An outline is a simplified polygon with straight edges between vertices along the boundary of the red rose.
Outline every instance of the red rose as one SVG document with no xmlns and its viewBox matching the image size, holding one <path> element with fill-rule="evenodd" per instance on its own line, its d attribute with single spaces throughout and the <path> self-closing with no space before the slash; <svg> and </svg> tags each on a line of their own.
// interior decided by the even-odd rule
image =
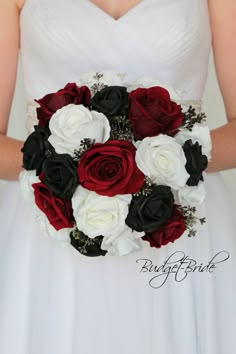
<svg viewBox="0 0 236 354">
<path fill-rule="evenodd" d="M 64 228 L 72 228 L 74 225 L 74 221 L 72 208 L 70 200 L 59 198 L 52 195 L 52 193 L 44 183 L 40 182 L 41 183 L 36 183 L 32 184 L 33 189 L 34 187 L 35 202 L 39 209 L 44 213 L 45 213 L 50 223 L 57 231 Z"/>
<path fill-rule="evenodd" d="M 144 240 L 149 241 L 151 247 L 154 247 L 159 248 L 164 245 L 168 244 L 169 242 L 173 242 L 172 243 L 182 235 L 186 229 L 184 216 L 183 215 L 181 211 L 175 206 L 174 206 L 172 215 L 170 219 L 168 220 L 163 224 L 155 231 L 151 233 L 146 233 L 144 237 L 143 238 Z"/>
<path fill-rule="evenodd" d="M 144 179 L 144 174 L 137 168 L 135 161 L 135 155 L 136 149 L 132 143 L 128 141 L 111 140 L 103 144 L 98 143 L 89 148 L 81 157 L 78 168 L 79 182 L 84 188 L 105 196 L 113 196 L 119 194 L 129 194 L 138 192 L 142 186 Z"/>
<path fill-rule="evenodd" d="M 51 93 L 46 95 L 41 99 L 35 101 L 41 106 L 37 108 L 37 117 L 39 121 L 39 125 L 48 127 L 49 121 L 52 115 L 59 109 L 69 104 L 83 104 L 87 107 L 91 94 L 89 88 L 86 86 L 79 87 L 74 83 L 69 83 L 62 89 L 61 89 L 55 93 Z"/>
<path fill-rule="evenodd" d="M 160 134 L 166 134 L 171 136 L 175 135 L 183 120 L 183 115 L 181 111 L 181 106 L 172 101 L 171 101 L 169 93 L 167 90 L 161 87 L 156 86 L 149 88 L 139 88 L 133 91 L 129 95 L 129 119 L 132 125 L 135 140 L 141 140 L 146 137 L 154 136 Z"/>
</svg>

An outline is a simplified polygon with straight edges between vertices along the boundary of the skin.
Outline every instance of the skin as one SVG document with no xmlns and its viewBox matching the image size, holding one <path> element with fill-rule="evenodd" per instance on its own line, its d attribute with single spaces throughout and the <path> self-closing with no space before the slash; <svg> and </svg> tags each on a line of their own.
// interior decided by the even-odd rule
<svg viewBox="0 0 236 354">
<path fill-rule="evenodd" d="M 228 123 L 211 131 L 212 142 L 213 146 L 212 159 L 208 167 L 208 172 L 230 169 L 236 167 L 236 68 L 235 64 L 236 52 L 236 24 L 235 20 L 236 16 L 236 4 L 235 0 L 224 0 L 224 4 L 222 7 L 222 0 L 208 0 L 213 40 L 213 51 L 217 77 L 224 103 Z M 0 0 L 0 78 L 1 76 L 0 87 L 1 106 L 0 113 L 0 150 L 1 154 L 0 167 L 0 179 L 12 180 L 16 180 L 21 170 L 22 156 L 20 150 L 24 142 L 6 136 L 9 116 L 15 87 L 17 70 L 18 55 L 20 39 L 19 24 L 19 16 L 21 9 L 24 4 L 24 0 Z M 141 0 L 93 0 L 92 2 L 115 19 L 119 18 L 137 4 Z"/>
</svg>

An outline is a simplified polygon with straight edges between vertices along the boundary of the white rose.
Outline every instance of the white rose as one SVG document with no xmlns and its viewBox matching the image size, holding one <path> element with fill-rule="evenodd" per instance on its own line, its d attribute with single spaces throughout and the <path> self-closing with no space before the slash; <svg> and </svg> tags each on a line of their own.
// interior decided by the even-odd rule
<svg viewBox="0 0 236 354">
<path fill-rule="evenodd" d="M 116 235 L 112 234 L 108 237 L 104 237 L 101 246 L 102 249 L 107 251 L 109 255 L 115 256 L 113 255 L 116 255 L 121 256 L 126 255 L 132 252 L 141 248 L 140 242 L 139 239 L 140 238 L 145 234 L 144 232 L 140 232 L 134 231 L 126 225 L 124 229 L 121 233 Z"/>
<path fill-rule="evenodd" d="M 88 237 L 92 238 L 101 235 L 106 236 L 115 235 L 123 231 L 125 224 L 125 220 L 128 213 L 128 209 L 132 196 L 130 195 L 119 195 L 112 197 L 101 196 L 94 192 L 86 189 L 81 186 L 79 186 L 76 190 L 72 198 L 72 206 L 74 211 L 74 215 L 78 229 L 85 233 Z"/>
<path fill-rule="evenodd" d="M 32 184 L 37 183 L 41 182 L 40 181 L 38 176 L 36 176 L 36 170 L 28 171 L 24 170 L 20 172 L 19 177 L 20 186 L 22 194 L 25 200 L 34 201 L 34 190 L 32 186 Z"/>
<path fill-rule="evenodd" d="M 176 102 L 181 101 L 182 94 L 181 91 L 175 90 L 172 86 L 165 83 L 163 83 L 158 80 L 154 80 L 148 77 L 141 77 L 138 79 L 133 83 L 129 85 L 128 86 L 127 90 L 129 92 L 138 88 L 148 88 L 156 86 L 158 86 L 162 87 L 168 91 L 170 95 L 171 99 L 171 100 Z"/>
<path fill-rule="evenodd" d="M 43 235 L 47 237 L 51 237 L 59 241 L 64 245 L 70 244 L 70 232 L 74 229 L 72 228 L 64 228 L 60 230 L 57 231 L 49 222 L 46 216 L 41 210 L 37 209 L 36 215 L 36 219 L 40 226 L 40 228 L 42 231 Z"/>
<path fill-rule="evenodd" d="M 80 78 L 79 82 L 76 84 L 79 86 L 86 85 L 91 91 L 94 84 L 101 84 L 109 86 L 123 86 L 124 82 L 124 79 L 126 75 L 125 73 L 120 73 L 110 70 L 106 70 L 97 72 L 96 71 L 83 74 Z"/>
<path fill-rule="evenodd" d="M 69 104 L 56 111 L 52 116 L 49 122 L 49 126 L 51 133 L 52 133 L 48 139 L 51 144 L 55 149 L 57 153 L 67 153 L 73 156 L 74 154 L 74 150 L 80 148 L 80 142 L 86 138 L 95 139 L 96 142 L 104 143 L 109 139 L 110 133 L 110 127 L 108 119 L 106 118 L 104 114 L 94 111 L 90 111 L 82 105 Z"/>
<path fill-rule="evenodd" d="M 195 124 L 191 132 L 187 129 L 181 129 L 180 127 L 180 131 L 175 135 L 175 140 L 183 146 L 185 142 L 189 139 L 192 139 L 193 143 L 199 142 L 199 143 L 202 147 L 202 153 L 206 155 L 209 159 L 211 156 L 211 150 L 212 148 L 211 139 L 209 127 L 199 124 Z"/>
<path fill-rule="evenodd" d="M 189 186 L 187 185 L 182 188 L 178 190 L 173 190 L 173 193 L 175 198 L 175 202 L 183 206 L 193 205 L 194 206 L 202 204 L 205 198 L 206 194 L 204 183 L 200 183 L 196 186 Z"/>
<path fill-rule="evenodd" d="M 174 189 L 178 189 L 184 186 L 188 180 L 189 176 L 185 168 L 186 158 L 182 148 L 172 137 L 165 135 L 161 134 L 154 137 L 148 137 L 140 141 L 135 144 L 137 148 L 136 155 L 135 159 L 138 167 L 145 175 L 150 177 L 153 181 L 155 183 L 159 185 L 168 185 Z"/>
</svg>

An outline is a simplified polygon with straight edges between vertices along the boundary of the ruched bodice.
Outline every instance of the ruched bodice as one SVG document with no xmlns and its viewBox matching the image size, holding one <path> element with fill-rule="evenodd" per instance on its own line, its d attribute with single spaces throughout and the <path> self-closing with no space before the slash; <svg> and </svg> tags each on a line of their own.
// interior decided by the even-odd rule
<svg viewBox="0 0 236 354">
<path fill-rule="evenodd" d="M 88 0 L 26 0 L 20 15 L 21 41 L 21 56 L 27 99 L 38 98 L 47 93 L 57 90 L 67 83 L 76 81 L 82 73 L 90 71 L 109 70 L 114 70 L 128 73 L 128 78 L 132 80 L 143 75 L 151 77 L 170 84 L 175 88 L 183 92 L 183 98 L 197 100 L 201 99 L 205 83 L 211 42 L 211 33 L 209 23 L 207 0 L 143 0 L 118 20 L 114 19 Z"/>
</svg>

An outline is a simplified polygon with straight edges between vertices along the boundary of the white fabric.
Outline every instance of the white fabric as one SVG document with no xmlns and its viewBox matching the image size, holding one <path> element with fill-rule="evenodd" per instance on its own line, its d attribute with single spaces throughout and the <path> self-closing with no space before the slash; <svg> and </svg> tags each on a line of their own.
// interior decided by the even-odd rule
<svg viewBox="0 0 236 354">
<path fill-rule="evenodd" d="M 207 224 L 199 226 L 198 235 L 192 238 L 184 237 L 160 249 L 151 248 L 143 240 L 143 248 L 128 256 L 118 257 L 112 256 L 92 258 L 85 257 L 71 247 L 63 247 L 54 239 L 42 235 L 30 204 L 22 198 L 18 182 L 7 182 L 0 193 L 0 346 L 2 354 L 203 354 L 236 354 L 235 340 L 236 316 L 235 304 L 236 233 L 230 201 L 219 174 L 211 174 L 206 177 L 207 198 L 197 215 L 207 217 Z M 21 37 L 21 54 L 27 98 L 32 100 L 59 89 L 69 81 L 77 81 L 82 73 L 94 70 L 112 69 L 121 72 L 128 72 L 131 81 L 143 75 L 165 82 L 184 93 L 184 99 L 201 100 L 206 78 L 211 41 L 207 4 L 207 0 L 144 0 L 117 21 L 106 14 L 88 0 L 26 0 L 20 19 Z M 200 263 L 206 264 L 220 251 L 230 252 L 230 259 L 217 265 L 213 273 L 205 272 L 189 273 L 182 282 L 176 282 L 172 273 L 162 287 L 155 289 L 149 285 L 149 280 L 158 273 L 140 272 L 142 265 L 138 259 L 150 259 L 154 265 L 161 266 L 175 251 L 180 251 Z"/>
</svg>

